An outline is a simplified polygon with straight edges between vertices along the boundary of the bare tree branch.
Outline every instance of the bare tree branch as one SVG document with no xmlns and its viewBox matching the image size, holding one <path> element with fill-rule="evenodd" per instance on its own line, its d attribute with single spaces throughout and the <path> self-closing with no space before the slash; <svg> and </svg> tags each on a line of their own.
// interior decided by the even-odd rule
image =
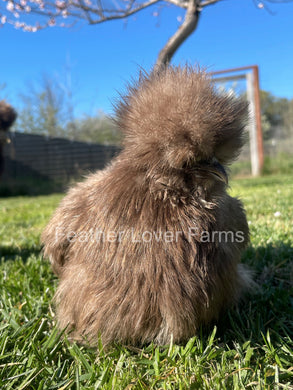
<svg viewBox="0 0 293 390">
<path fill-rule="evenodd" d="M 101 19 L 95 20 L 94 20 L 89 24 L 99 24 L 104 22 L 107 21 L 126 18 L 138 12 L 162 1 L 163 0 L 150 0 L 145 2 L 134 8 L 128 8 L 125 10 L 116 10 L 113 12 L 117 14 L 106 16 L 101 16 L 99 12 L 98 13 L 96 9 L 94 12 L 92 8 L 91 11 L 99 15 Z M 84 7 L 81 8 L 84 9 Z"/>
<path fill-rule="evenodd" d="M 160 52 L 156 64 L 156 69 L 159 69 L 168 65 L 171 59 L 175 52 L 179 47 L 192 33 L 196 29 L 200 14 L 200 0 L 189 0 L 188 7 L 186 13 L 185 18 L 182 24 L 173 36 L 169 39 L 167 43 L 164 47 Z"/>
<path fill-rule="evenodd" d="M 188 7 L 189 1 L 187 0 L 182 0 L 184 1 L 178 0 L 167 0 L 165 1 L 181 8 L 183 8 L 187 9 Z"/>
<path fill-rule="evenodd" d="M 203 8 L 209 5 L 212 5 L 219 2 L 220 1 L 224 1 L 222 0 L 205 0 L 207 1 L 203 1 L 200 3 L 200 7 Z"/>
</svg>

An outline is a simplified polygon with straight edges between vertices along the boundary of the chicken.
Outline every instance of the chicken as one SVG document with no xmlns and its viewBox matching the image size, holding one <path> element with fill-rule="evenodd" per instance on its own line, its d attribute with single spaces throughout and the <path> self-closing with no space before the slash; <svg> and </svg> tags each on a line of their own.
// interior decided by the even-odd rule
<svg viewBox="0 0 293 390">
<path fill-rule="evenodd" d="M 116 121 L 124 136 L 124 149 L 104 170 L 90 175 L 86 180 L 71 189 L 62 201 L 42 235 L 45 256 L 49 257 L 54 271 L 60 279 L 55 298 L 59 327 L 68 331 L 72 339 L 95 346 L 100 336 L 104 346 L 115 342 L 136 345 L 152 342 L 163 345 L 172 341 L 180 343 L 195 335 L 201 326 L 219 318 L 225 309 L 234 304 L 251 281 L 249 274 L 240 263 L 241 252 L 249 241 L 249 232 L 245 214 L 241 202 L 227 194 L 227 167 L 237 156 L 243 143 L 243 134 L 247 118 L 247 105 L 243 100 L 218 92 L 207 74 L 199 68 L 185 67 L 170 67 L 159 73 L 142 74 L 138 81 L 129 86 L 127 92 L 116 108 Z"/>
<path fill-rule="evenodd" d="M 17 115 L 14 109 L 8 104 L 3 100 L 1 101 L 0 102 L 0 177 L 3 172 L 4 168 L 4 166 L 3 145 L 7 142 L 8 138 L 7 137 L 7 132 L 14 122 L 17 116 Z"/>
</svg>

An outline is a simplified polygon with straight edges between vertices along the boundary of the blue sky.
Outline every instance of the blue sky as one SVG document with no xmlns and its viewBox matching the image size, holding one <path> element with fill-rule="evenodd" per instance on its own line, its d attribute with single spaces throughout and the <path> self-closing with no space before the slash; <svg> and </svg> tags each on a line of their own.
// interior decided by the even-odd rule
<svg viewBox="0 0 293 390">
<path fill-rule="evenodd" d="M 18 108 L 20 104 L 19 94 L 26 91 L 27 83 L 40 80 L 42 73 L 47 73 L 62 81 L 66 73 L 66 65 L 70 64 L 76 115 L 86 114 L 94 114 L 99 110 L 112 113 L 112 102 L 124 88 L 127 81 L 136 76 L 140 66 L 149 71 L 155 62 L 158 53 L 168 39 L 176 30 L 179 24 L 176 17 L 184 15 L 181 10 L 172 6 L 163 9 L 158 19 L 151 16 L 155 8 L 146 10 L 129 19 L 126 23 L 122 21 L 112 21 L 100 25 L 90 26 L 80 23 L 69 29 L 56 27 L 49 28 L 35 33 L 26 33 L 6 25 L 0 29 L 1 54 L 0 69 L 0 84 L 5 83 L 7 87 L 0 93 Z M 173 64 L 188 63 L 193 64 L 198 63 L 209 67 L 210 71 L 249 65 L 258 64 L 260 68 L 260 78 L 261 88 L 269 91 L 278 96 L 293 98 L 293 3 L 270 5 L 273 15 L 257 8 L 253 0 L 225 0 L 203 10 L 197 30 L 180 48 L 173 59 Z"/>
</svg>

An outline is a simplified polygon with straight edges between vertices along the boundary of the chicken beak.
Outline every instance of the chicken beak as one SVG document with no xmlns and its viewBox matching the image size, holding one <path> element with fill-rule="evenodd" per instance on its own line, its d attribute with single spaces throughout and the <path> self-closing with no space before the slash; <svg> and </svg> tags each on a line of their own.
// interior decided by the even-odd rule
<svg viewBox="0 0 293 390">
<path fill-rule="evenodd" d="M 202 163 L 195 168 L 197 171 L 210 173 L 215 179 L 224 183 L 228 186 L 228 176 L 224 167 L 217 161 L 213 161 L 212 163 Z"/>
<path fill-rule="evenodd" d="M 215 162 L 208 168 L 207 169 L 216 179 L 223 182 L 227 185 L 228 185 L 228 176 L 225 169 L 219 162 Z"/>
</svg>

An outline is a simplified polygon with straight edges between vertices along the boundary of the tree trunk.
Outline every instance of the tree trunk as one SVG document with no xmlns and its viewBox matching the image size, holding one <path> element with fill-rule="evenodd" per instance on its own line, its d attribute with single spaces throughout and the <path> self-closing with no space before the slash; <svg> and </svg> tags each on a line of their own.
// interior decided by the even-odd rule
<svg viewBox="0 0 293 390">
<path fill-rule="evenodd" d="M 200 9 L 199 5 L 201 0 L 189 0 L 189 3 L 187 7 L 185 18 L 182 24 L 176 32 L 168 41 L 164 47 L 160 52 L 156 63 L 155 68 L 157 71 L 168 66 L 173 56 L 176 51 L 180 46 L 192 33 L 197 27 L 200 14 Z"/>
</svg>

